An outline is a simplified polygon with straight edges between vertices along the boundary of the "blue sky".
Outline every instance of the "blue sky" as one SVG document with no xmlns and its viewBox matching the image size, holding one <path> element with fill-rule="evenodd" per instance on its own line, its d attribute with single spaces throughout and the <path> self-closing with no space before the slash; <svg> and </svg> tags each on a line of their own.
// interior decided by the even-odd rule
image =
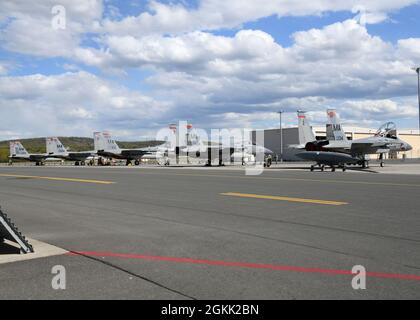
<svg viewBox="0 0 420 320">
<path fill-rule="evenodd" d="M 395 121 L 401 128 L 417 128 L 416 78 L 410 67 L 420 64 L 420 3 L 415 0 L 403 0 L 398 3 L 387 1 L 318 1 L 309 5 L 303 1 L 290 2 L 279 0 L 261 2 L 250 0 L 242 2 L 235 0 L 229 2 L 217 0 L 177 1 L 144 1 L 90 0 L 60 1 L 66 11 L 66 28 L 58 31 L 51 27 L 51 9 L 56 3 L 50 0 L 40 1 L 34 4 L 21 0 L 13 1 L 5 0 L 0 5 L 0 112 L 6 126 L 0 129 L 0 140 L 37 135 L 89 135 L 96 130 L 111 130 L 121 137 L 133 139 L 152 137 L 157 130 L 175 120 L 186 120 L 205 129 L 227 127 L 269 128 L 278 126 L 277 110 L 282 109 L 291 112 L 285 116 L 285 125 L 296 125 L 294 110 L 305 109 L 315 125 L 325 123 L 325 108 L 335 108 L 348 126 L 376 127 L 383 121 Z M 358 19 L 355 8 L 362 5 L 366 23 Z M 15 116 L 19 116 L 24 125 L 16 126 Z"/>
</svg>

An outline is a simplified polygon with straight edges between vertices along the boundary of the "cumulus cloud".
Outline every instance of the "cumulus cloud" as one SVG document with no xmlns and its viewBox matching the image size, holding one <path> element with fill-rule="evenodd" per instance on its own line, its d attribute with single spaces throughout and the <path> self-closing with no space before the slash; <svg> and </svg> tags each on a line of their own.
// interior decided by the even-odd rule
<svg viewBox="0 0 420 320">
<path fill-rule="evenodd" d="M 101 79 L 92 74 L 83 71 L 53 76 L 35 75 L 15 77 L 0 77 L 0 114 L 3 128 L 14 128 L 18 127 L 25 128 L 24 136 L 29 136 L 36 134 L 40 135 L 63 134 L 91 136 L 93 130 L 107 130 L 109 125 L 113 128 L 130 130 L 139 133 L 138 128 L 148 128 L 153 121 L 159 121 L 160 116 L 172 108 L 170 104 L 157 101 L 149 97 Z"/>
<path fill-rule="evenodd" d="M 18 0 L 4 0 L 0 2 L 0 22 L 3 27 L 0 27 L 0 39 L 2 47 L 10 51 L 39 56 L 44 57 L 69 57 L 73 55 L 74 51 L 79 45 L 83 34 L 97 30 L 101 19 L 103 10 L 102 1 L 98 0 L 63 0 L 58 3 L 64 7 L 65 11 L 65 29 L 57 29 L 53 28 L 52 23 L 55 13 L 51 10 L 58 4 L 55 0 L 32 1 Z"/>
<path fill-rule="evenodd" d="M 374 121 L 388 121 L 397 115 L 400 118 L 413 118 L 417 116 L 418 112 L 418 108 L 415 107 L 415 101 L 394 101 L 390 99 L 384 99 L 382 100 L 344 101 L 341 105 L 342 115 L 349 121 L 355 121 L 351 118 L 366 119 L 370 119 Z"/>
<path fill-rule="evenodd" d="M 200 0 L 197 7 L 192 9 L 184 5 L 183 1 L 168 4 L 152 0 L 148 2 L 148 10 L 136 16 L 128 16 L 122 17 L 117 7 L 111 4 L 104 4 L 102 0 L 63 0 L 58 3 L 66 9 L 66 30 L 55 30 L 50 26 L 53 16 L 51 9 L 58 4 L 55 0 L 46 0 L 33 2 L 22 0 L 2 0 L 0 4 L 0 22 L 5 23 L 6 27 L 1 28 L 0 38 L 5 48 L 11 51 L 48 57 L 60 56 L 69 57 L 74 57 L 84 34 L 90 33 L 113 36 L 143 37 L 149 35 L 177 35 L 188 32 L 234 28 L 240 27 L 243 23 L 274 15 L 279 17 L 290 16 L 320 15 L 328 12 L 349 11 L 359 14 L 364 23 L 376 23 L 381 22 L 385 19 L 387 13 L 419 2 L 419 0 L 402 0 L 397 2 L 389 0 L 371 0 L 361 4 L 359 0 L 315 0 L 310 2 L 301 0 L 292 1 L 284 0 L 232 0 L 228 1 L 216 0 Z"/>
<path fill-rule="evenodd" d="M 8 51 L 23 53 L 29 56 L 66 58 L 62 68 L 71 72 L 50 76 L 40 74 L 16 77 L 8 76 L 8 67 L 0 62 L 0 112 L 9 129 L 16 127 L 16 117 L 29 130 L 24 134 L 57 134 L 60 130 L 87 135 L 94 129 L 113 129 L 123 135 L 146 133 L 179 119 L 189 120 L 202 127 L 239 126 L 278 126 L 278 109 L 289 111 L 304 109 L 311 111 L 315 121 L 327 106 L 339 109 L 346 119 L 356 119 L 361 122 L 371 119 L 411 118 L 415 112 L 415 100 L 411 97 L 416 90 L 411 67 L 417 63 L 420 55 L 420 38 L 401 39 L 393 44 L 369 33 L 365 23 L 378 23 L 387 19 L 388 13 L 418 2 L 414 0 L 393 1 L 389 0 L 367 1 L 362 8 L 358 1 L 340 0 L 289 1 L 283 0 L 242 1 L 201 0 L 194 9 L 179 2 L 163 3 L 151 0 L 148 10 L 136 16 L 121 17 L 119 10 L 98 0 L 60 1 L 67 10 L 67 26 L 65 30 L 54 30 L 51 26 L 51 9 L 56 3 L 52 0 L 33 2 L 4 0 L 0 2 L 0 45 Z M 242 30 L 243 23 L 274 15 L 279 17 L 317 15 L 344 10 L 358 14 L 355 18 L 314 29 L 298 31 L 291 35 L 292 44 L 286 47 L 277 42 L 269 33 L 259 30 Z M 151 88 L 146 95 L 104 79 L 111 74 L 121 76 L 132 70 L 140 74 L 146 68 L 149 76 L 143 82 Z M 224 36 L 211 31 L 225 28 L 239 28 L 233 36 Z M 98 75 L 82 71 L 86 66 L 99 68 Z M 284 117 L 289 122 L 296 122 L 293 115 Z M 42 120 L 34 116 L 43 114 Z"/>
<path fill-rule="evenodd" d="M 420 56 L 420 38 L 411 38 L 407 39 L 403 39 L 398 41 L 398 47 L 400 51 L 401 56 L 416 62 L 417 62 L 418 65 L 418 60 Z"/>
<path fill-rule="evenodd" d="M 369 35 L 366 28 L 351 20 L 327 26 L 322 29 L 315 29 L 294 34 L 294 43 L 290 48 L 285 48 L 275 42 L 271 36 L 261 31 L 244 30 L 237 33 L 235 37 L 228 38 L 202 33 L 195 33 L 169 39 L 165 38 L 160 42 L 154 37 L 152 49 L 140 39 L 134 46 L 121 46 L 118 55 L 120 62 L 140 66 L 151 63 L 162 71 L 149 79 L 149 82 L 168 91 L 191 90 L 202 95 L 214 103 L 232 103 L 267 104 L 283 99 L 295 97 L 322 96 L 328 98 L 380 98 L 411 94 L 414 85 L 409 62 L 401 56 L 399 48 L 376 37 Z M 217 43 L 220 50 L 212 50 L 211 45 L 207 46 L 206 42 Z M 130 49 L 137 46 L 142 53 L 137 55 Z M 178 48 L 192 48 L 187 55 L 182 55 L 183 50 Z"/>
<path fill-rule="evenodd" d="M 292 16 L 320 15 L 327 12 L 346 11 L 360 12 L 364 17 L 365 23 L 375 23 L 383 21 L 386 17 L 386 13 L 419 2 L 415 0 L 403 0 L 398 2 L 390 0 L 373 0 L 361 2 L 357 0 L 315 0 L 311 1 L 299 0 L 292 1 L 286 0 L 232 0 L 228 1 L 222 0 L 204 0 L 199 2 L 198 7 L 191 10 L 179 3 L 165 4 L 155 1 L 150 2 L 148 11 L 135 16 L 131 16 L 118 20 L 106 20 L 103 25 L 107 31 L 116 34 L 124 35 L 171 34 L 201 30 L 217 30 L 223 28 L 235 28 L 248 21 L 254 21 L 264 17 L 275 15 L 280 17 Z"/>
</svg>

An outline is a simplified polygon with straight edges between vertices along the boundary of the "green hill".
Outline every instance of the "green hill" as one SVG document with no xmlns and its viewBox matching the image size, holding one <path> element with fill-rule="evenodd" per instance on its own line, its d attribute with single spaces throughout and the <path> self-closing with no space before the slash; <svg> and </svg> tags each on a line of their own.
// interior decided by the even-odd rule
<svg viewBox="0 0 420 320">
<path fill-rule="evenodd" d="M 75 151 L 86 151 L 95 149 L 94 148 L 93 138 L 75 137 L 58 137 L 63 144 L 68 150 Z M 34 138 L 32 139 L 21 139 L 19 140 L 29 153 L 45 153 L 46 151 L 45 138 Z M 147 141 L 129 142 L 123 141 L 121 142 L 117 142 L 120 148 L 140 148 L 159 145 L 163 143 L 159 141 Z M 0 141 L 0 162 L 8 162 L 9 150 L 9 141 Z"/>
</svg>

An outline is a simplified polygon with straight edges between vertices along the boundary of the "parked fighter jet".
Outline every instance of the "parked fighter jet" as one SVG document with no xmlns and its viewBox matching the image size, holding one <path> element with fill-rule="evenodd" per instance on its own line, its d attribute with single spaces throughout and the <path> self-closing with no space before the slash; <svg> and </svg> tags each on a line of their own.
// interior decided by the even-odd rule
<svg viewBox="0 0 420 320">
<path fill-rule="evenodd" d="M 373 154 L 380 154 L 381 166 L 384 166 L 383 156 L 391 151 L 399 152 L 402 151 L 408 151 L 412 149 L 410 145 L 398 138 L 395 124 L 388 123 L 381 127 L 373 137 L 351 141 L 348 140 L 342 127 L 338 120 L 335 110 L 327 110 L 329 121 L 327 128 L 327 140 L 308 142 L 305 147 L 306 151 L 297 154 L 298 157 L 305 160 L 315 161 L 323 172 L 325 166 L 330 166 L 334 172 L 337 167 L 339 167 L 346 171 L 346 165 L 353 164 L 358 164 L 367 169 L 369 163 L 367 156 Z M 315 166 L 311 166 L 311 171 L 315 170 Z"/>
<path fill-rule="evenodd" d="M 152 153 L 149 148 L 127 149 L 120 149 L 118 145 L 112 137 L 109 132 L 94 132 L 94 145 L 96 154 L 100 157 L 110 159 L 119 159 L 126 160 L 126 166 L 131 165 L 133 160 L 134 160 L 136 166 L 140 165 L 140 161 L 144 156 Z"/>
<path fill-rule="evenodd" d="M 35 162 L 37 166 L 44 165 L 45 160 L 49 157 L 47 154 L 29 154 L 25 148 L 23 146 L 20 141 L 13 141 L 9 142 L 9 152 L 10 150 L 9 160 L 11 165 L 13 160 L 25 160 L 33 162 Z"/>
<path fill-rule="evenodd" d="M 231 163 L 240 158 L 242 165 L 255 162 L 259 156 L 256 155 L 261 155 L 261 162 L 263 162 L 265 167 L 270 167 L 272 164 L 272 160 L 274 152 L 263 146 L 252 143 L 249 139 L 244 139 L 241 141 L 230 144 L 223 142 L 209 142 L 205 143 L 198 135 L 190 134 L 186 147 L 180 149 L 183 154 L 193 155 L 197 158 L 200 158 L 206 160 L 206 165 L 211 166 L 213 161 L 218 160 L 220 166 L 224 165 L 224 163 Z"/>
<path fill-rule="evenodd" d="M 273 151 L 263 146 L 253 143 L 249 140 L 244 139 L 244 140 L 234 145 L 234 152 L 232 155 L 233 162 L 240 160 L 243 166 L 249 163 L 254 163 L 257 158 L 257 154 L 264 155 L 264 167 L 271 167 L 274 155 Z"/>
<path fill-rule="evenodd" d="M 61 159 L 69 161 L 74 161 L 76 166 L 82 165 L 83 167 L 88 159 L 93 159 L 95 153 L 94 151 L 76 152 L 69 152 L 60 141 L 57 137 L 46 138 L 46 147 L 47 153 L 49 157 Z"/>
<path fill-rule="evenodd" d="M 221 144 L 209 142 L 205 142 L 196 134 L 192 131 L 192 125 L 188 124 L 187 127 L 189 131 L 185 133 L 185 137 L 177 137 L 181 145 L 177 147 L 175 141 L 172 142 L 168 141 L 162 145 L 157 147 L 155 156 L 159 158 L 159 162 L 168 165 L 175 163 L 179 163 L 179 157 L 186 157 L 189 161 L 193 159 L 199 160 L 201 162 L 205 162 L 206 166 L 212 166 L 214 161 L 218 161 L 219 166 L 221 166 L 226 162 L 230 162 L 232 154 L 236 151 L 234 148 L 222 146 Z M 175 125 L 171 125 L 171 130 L 176 134 L 178 129 Z"/>
<path fill-rule="evenodd" d="M 186 157 L 188 161 L 195 159 L 206 164 L 206 166 L 212 166 L 215 160 L 219 166 L 238 160 L 243 164 L 255 162 L 257 155 L 263 155 L 261 161 L 264 161 L 264 165 L 267 167 L 271 166 L 273 153 L 272 151 L 268 149 L 245 140 L 231 145 L 223 142 L 203 141 L 199 135 L 194 131 L 191 124 L 186 124 L 187 131 L 180 130 L 178 133 L 178 125 L 171 125 L 170 130 L 175 134 L 183 135 L 178 137 L 172 141 L 166 141 L 163 145 L 150 149 L 152 155 L 146 155 L 145 158 L 156 159 L 161 165 L 170 165 L 174 163 L 179 163 L 179 157 Z M 176 146 L 175 140 L 179 141 L 182 146 Z"/>
</svg>

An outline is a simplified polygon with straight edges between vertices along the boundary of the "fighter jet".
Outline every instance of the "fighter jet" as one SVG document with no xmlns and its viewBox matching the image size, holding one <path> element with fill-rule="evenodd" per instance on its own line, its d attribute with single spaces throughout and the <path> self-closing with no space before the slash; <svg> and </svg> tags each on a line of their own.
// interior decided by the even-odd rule
<svg viewBox="0 0 420 320">
<path fill-rule="evenodd" d="M 205 165 L 210 167 L 213 165 L 213 161 L 218 161 L 219 166 L 223 166 L 225 162 L 229 162 L 233 153 L 236 152 L 234 148 L 224 146 L 220 143 L 208 142 L 203 141 L 193 130 L 191 124 L 187 124 L 188 131 L 185 131 L 185 137 L 180 136 L 177 140 L 179 140 L 181 145 L 177 147 L 173 141 L 167 141 L 163 146 L 158 146 L 155 155 L 161 158 L 159 162 L 170 166 L 175 160 L 175 163 L 179 163 L 179 157 L 186 157 L 188 161 L 195 159 L 205 163 Z M 171 125 L 170 129 L 176 134 L 178 129 L 176 125 Z"/>
<path fill-rule="evenodd" d="M 61 159 L 69 161 L 74 161 L 76 166 L 82 165 L 83 167 L 88 159 L 93 159 L 95 153 L 94 151 L 76 152 L 69 152 L 60 141 L 57 137 L 50 137 L 46 139 L 46 147 L 47 153 L 49 157 Z"/>
<path fill-rule="evenodd" d="M 222 166 L 226 163 L 231 163 L 238 159 L 244 165 L 247 163 L 254 162 L 258 154 L 264 154 L 264 166 L 269 167 L 272 163 L 272 157 L 274 153 L 270 150 L 261 146 L 254 144 L 247 140 L 242 141 L 231 145 L 224 142 L 204 141 L 193 129 L 191 124 L 186 125 L 185 137 L 180 136 L 177 140 L 182 141 L 183 146 L 175 146 L 175 141 L 168 141 L 162 145 L 150 151 L 155 152 L 151 155 L 146 155 L 145 158 L 155 157 L 160 164 L 168 166 L 174 161 L 178 163 L 180 157 L 186 157 L 188 161 L 195 159 L 205 163 L 206 166 L 213 166 L 213 161 L 218 161 L 218 165 Z M 170 128 L 175 135 L 178 130 L 178 125 L 171 125 Z M 178 133 L 182 135 L 185 133 Z"/>
<path fill-rule="evenodd" d="M 348 140 L 342 127 L 338 120 L 335 110 L 327 110 L 329 121 L 327 128 L 327 140 L 317 141 L 307 143 L 305 152 L 298 153 L 297 156 L 302 159 L 316 162 L 320 169 L 324 172 L 325 166 L 330 166 L 333 172 L 338 166 L 346 172 L 346 165 L 353 164 L 358 164 L 365 168 L 369 167 L 369 161 L 366 156 L 373 154 L 380 154 L 381 166 L 385 166 L 383 161 L 384 155 L 392 151 L 398 152 L 411 150 L 412 148 L 409 144 L 398 138 L 395 124 L 390 122 L 381 127 L 376 134 L 372 137 L 350 141 Z M 311 171 L 316 170 L 313 164 Z"/>
<path fill-rule="evenodd" d="M 144 156 L 152 153 L 149 148 L 127 149 L 120 149 L 118 145 L 112 137 L 109 132 L 94 132 L 94 140 L 95 152 L 99 157 L 109 159 L 119 159 L 126 160 L 126 164 L 127 166 L 132 164 L 133 160 L 136 166 L 140 165 L 140 161 Z"/>
<path fill-rule="evenodd" d="M 266 168 L 272 166 L 272 160 L 274 152 L 263 146 L 253 143 L 248 139 L 242 139 L 242 141 L 229 144 L 224 141 L 220 142 L 209 142 L 205 143 L 199 136 L 190 133 L 186 147 L 180 149 L 182 153 L 196 156 L 194 157 L 205 159 L 207 166 L 212 166 L 213 161 L 218 160 L 219 166 L 223 166 L 226 163 L 231 163 L 235 162 L 235 159 L 240 159 L 242 165 L 254 162 L 257 158 L 257 154 L 262 155 L 261 160 Z"/>
<path fill-rule="evenodd" d="M 231 162 L 241 161 L 242 165 L 246 165 L 250 163 L 255 163 L 258 154 L 264 155 L 264 167 L 271 167 L 274 155 L 273 151 L 263 146 L 256 144 L 249 140 L 245 139 L 243 141 L 234 144 L 234 152 L 231 157 L 234 160 Z"/>
<path fill-rule="evenodd" d="M 9 160 L 11 165 L 13 160 L 25 160 L 33 162 L 35 162 L 37 166 L 44 165 L 45 161 L 45 160 L 50 157 L 46 154 L 29 154 L 25 148 L 23 146 L 20 141 L 13 141 L 9 142 L 9 152 L 10 150 Z"/>
</svg>

